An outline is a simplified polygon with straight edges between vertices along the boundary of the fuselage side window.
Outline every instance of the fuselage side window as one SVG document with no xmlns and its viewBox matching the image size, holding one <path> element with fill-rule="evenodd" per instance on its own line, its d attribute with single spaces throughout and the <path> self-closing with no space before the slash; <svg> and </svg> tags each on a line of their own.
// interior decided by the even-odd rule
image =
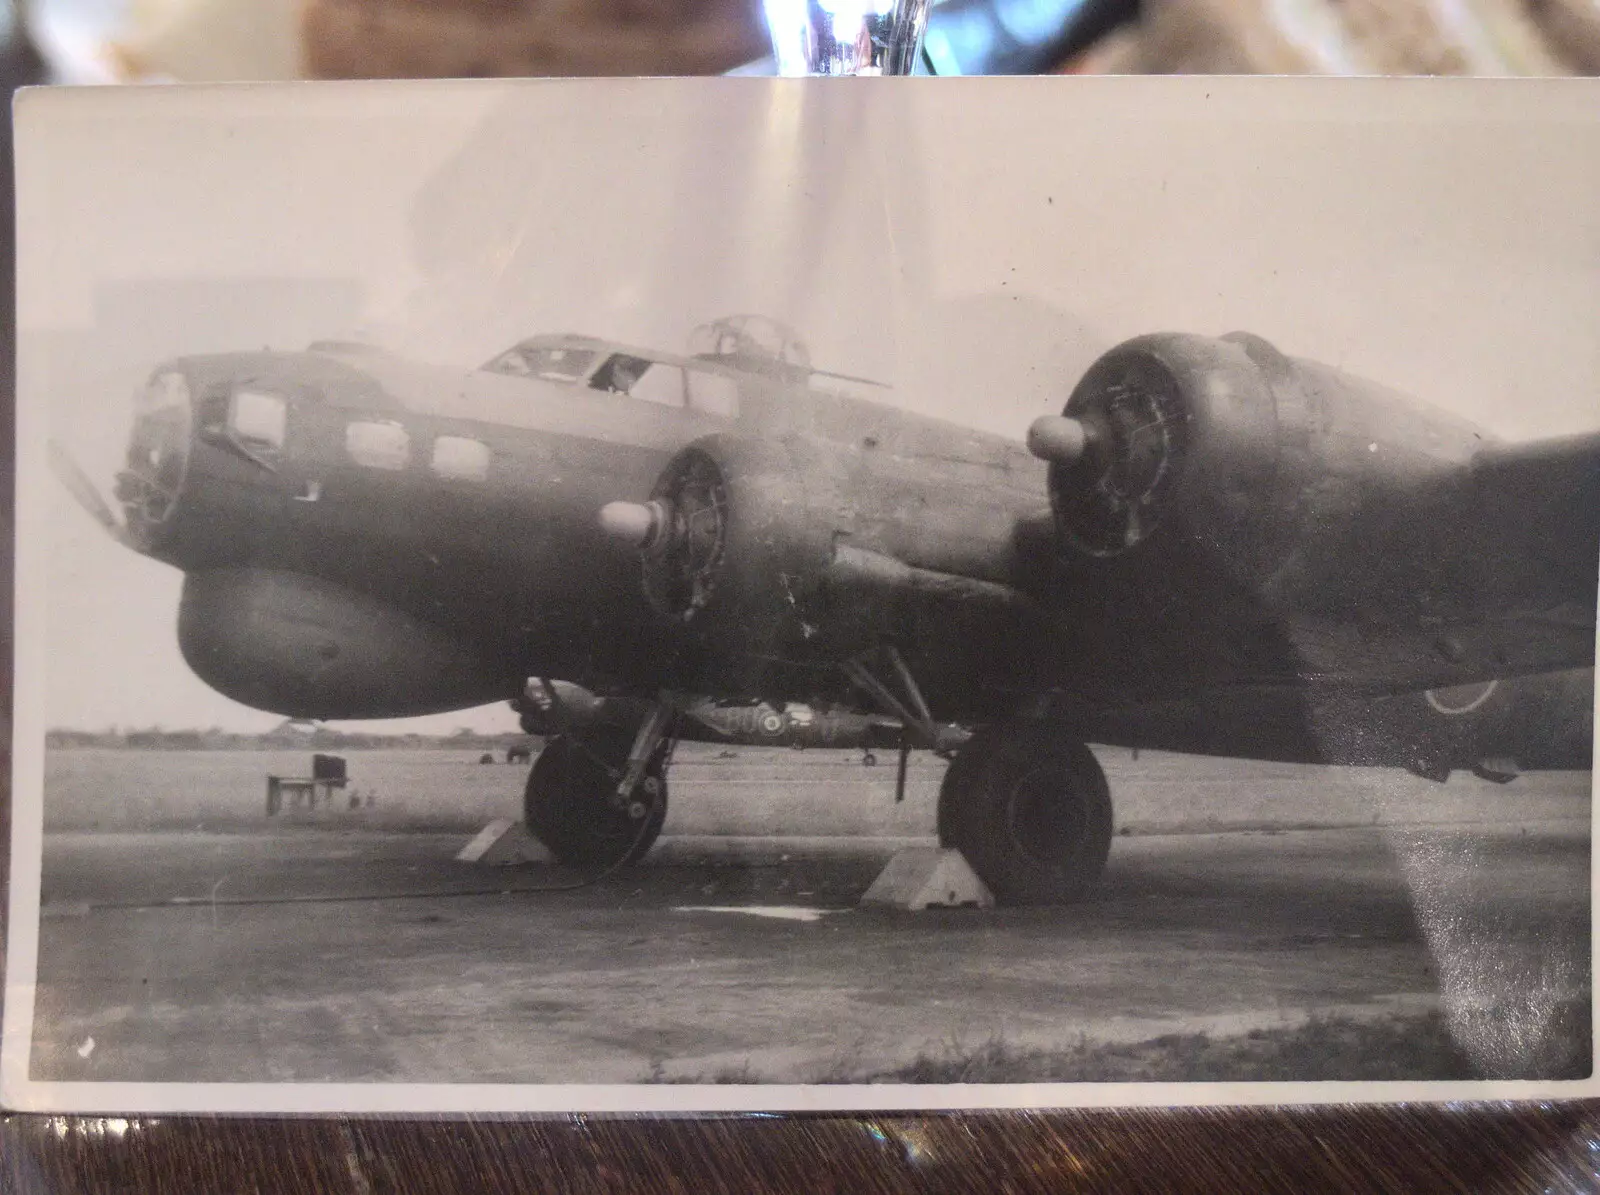
<svg viewBox="0 0 1600 1195">
<path fill-rule="evenodd" d="M 686 373 L 689 405 L 695 409 L 711 415 L 732 418 L 737 417 L 739 406 L 738 384 L 735 379 L 725 374 L 696 370 L 691 370 Z"/>
</svg>

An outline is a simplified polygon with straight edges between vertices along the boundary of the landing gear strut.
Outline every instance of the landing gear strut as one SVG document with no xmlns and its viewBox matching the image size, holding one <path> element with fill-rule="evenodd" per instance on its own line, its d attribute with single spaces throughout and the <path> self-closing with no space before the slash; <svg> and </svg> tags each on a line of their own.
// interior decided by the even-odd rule
<svg viewBox="0 0 1600 1195">
<path fill-rule="evenodd" d="M 1095 885 L 1106 863 L 1112 835 L 1112 806 L 1105 776 L 1089 748 L 1045 722 L 1019 721 L 991 725 L 978 732 L 959 752 L 945 775 L 938 804 L 938 833 L 942 845 L 958 848 L 1002 904 L 1054 904 L 1079 900 Z"/>
<path fill-rule="evenodd" d="M 666 765 L 671 746 L 661 723 L 646 719 L 652 735 L 607 725 L 565 732 L 550 741 L 533 764 L 525 789 L 524 814 L 526 827 L 561 863 L 585 867 L 609 868 L 637 861 L 646 854 L 661 832 L 667 805 Z"/>
</svg>

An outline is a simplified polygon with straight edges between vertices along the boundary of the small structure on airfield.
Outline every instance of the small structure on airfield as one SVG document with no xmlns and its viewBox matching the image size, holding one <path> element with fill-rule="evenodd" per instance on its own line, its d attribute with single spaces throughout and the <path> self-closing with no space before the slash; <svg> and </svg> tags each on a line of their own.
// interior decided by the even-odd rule
<svg viewBox="0 0 1600 1195">
<path fill-rule="evenodd" d="M 312 756 L 311 775 L 294 777 L 268 775 L 266 790 L 266 815 L 272 817 L 282 812 L 286 797 L 292 809 L 303 805 L 314 812 L 319 803 L 331 807 L 334 792 L 345 788 L 348 781 L 347 762 L 340 756 L 319 753 Z"/>
</svg>

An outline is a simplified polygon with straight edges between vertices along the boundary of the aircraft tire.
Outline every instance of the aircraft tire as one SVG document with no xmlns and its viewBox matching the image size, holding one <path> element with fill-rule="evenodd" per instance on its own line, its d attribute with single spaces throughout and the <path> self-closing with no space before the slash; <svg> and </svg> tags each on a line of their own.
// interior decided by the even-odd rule
<svg viewBox="0 0 1600 1195">
<path fill-rule="evenodd" d="M 958 848 L 1001 905 L 1063 904 L 1082 899 L 1098 881 L 1108 857 L 1113 828 L 1112 802 L 1105 775 L 1090 749 L 1046 723 L 1014 722 L 984 727 L 960 750 L 944 777 L 938 808 L 938 831 L 941 845 Z"/>
<path fill-rule="evenodd" d="M 633 731 L 618 727 L 597 727 L 578 737 L 569 734 L 550 739 L 530 769 L 524 799 L 525 826 L 562 864 L 590 868 L 603 868 L 635 862 L 646 854 L 660 834 L 666 812 L 667 792 L 665 775 L 658 758 L 647 772 L 643 784 L 659 786 L 643 825 L 608 800 L 616 784 L 615 774 L 625 764 L 633 739 Z"/>
</svg>

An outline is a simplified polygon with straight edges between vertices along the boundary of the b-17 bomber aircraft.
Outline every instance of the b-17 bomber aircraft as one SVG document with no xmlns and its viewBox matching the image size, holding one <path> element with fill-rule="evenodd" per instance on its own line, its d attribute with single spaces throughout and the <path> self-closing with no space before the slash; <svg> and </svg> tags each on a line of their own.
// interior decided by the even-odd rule
<svg viewBox="0 0 1600 1195">
<path fill-rule="evenodd" d="M 1506 781 L 1525 769 L 1590 767 L 1597 558 L 1600 553 L 1600 434 L 1510 444 L 1443 412 L 1246 335 L 1143 335 L 1107 351 L 1078 382 L 1060 415 L 1041 417 L 1019 443 L 895 408 L 876 385 L 814 368 L 804 345 L 780 324 L 737 316 L 700 328 L 684 356 L 574 335 L 536 335 L 465 374 L 355 344 L 179 358 L 158 366 L 140 395 L 115 511 L 62 453 L 56 462 L 79 498 L 127 545 L 185 572 L 177 635 L 186 661 L 213 688 L 248 705 L 303 720 L 408 716 L 511 699 L 529 730 L 551 735 L 526 782 L 526 824 L 563 862 L 609 868 L 642 856 L 662 826 L 672 745 L 681 738 L 761 738 L 772 717 L 803 709 L 865 741 L 888 735 L 909 749 L 949 754 L 937 826 L 1003 902 L 1064 902 L 1088 892 L 1106 863 L 1113 826 L 1111 795 L 1089 742 L 1279 761 L 1394 766 L 1442 780 L 1455 768 Z"/>
</svg>

